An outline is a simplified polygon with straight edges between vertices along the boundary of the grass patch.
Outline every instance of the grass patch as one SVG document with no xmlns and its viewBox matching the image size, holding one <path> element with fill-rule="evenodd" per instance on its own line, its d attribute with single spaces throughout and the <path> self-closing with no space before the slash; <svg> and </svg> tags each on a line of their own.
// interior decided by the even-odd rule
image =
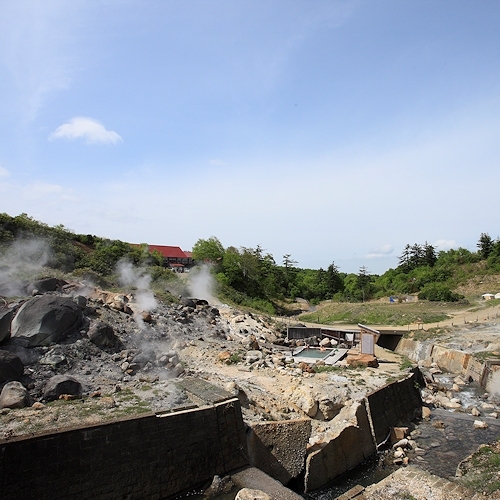
<svg viewBox="0 0 500 500">
<path fill-rule="evenodd" d="M 500 358 L 500 354 L 498 352 L 488 351 L 481 351 L 473 354 L 474 357 L 478 360 L 482 362 L 487 361 L 485 360 L 491 359 Z"/>
<path fill-rule="evenodd" d="M 402 360 L 400 366 L 400 370 L 405 370 L 414 366 L 414 364 L 408 357 L 404 356 L 402 356 Z"/>
<path fill-rule="evenodd" d="M 298 316 L 301 321 L 324 324 L 356 324 L 385 325 L 402 326 L 415 323 L 420 319 L 424 323 L 438 323 L 449 318 L 447 310 L 459 311 L 465 308 L 446 303 L 446 312 L 443 303 L 433 303 L 425 301 L 421 301 L 414 303 L 398 303 L 374 302 L 364 303 L 345 303 L 329 302 L 321 306 L 313 313 L 308 313 Z"/>
<path fill-rule="evenodd" d="M 313 368 L 316 373 L 325 373 L 338 372 L 342 370 L 343 369 L 339 366 L 325 365 L 315 365 Z"/>
<path fill-rule="evenodd" d="M 426 330 L 420 329 L 422 330 L 412 330 L 403 334 L 404 338 L 409 338 L 416 341 L 423 341 L 435 339 L 440 337 L 451 332 L 450 328 L 430 328 Z"/>
<path fill-rule="evenodd" d="M 467 462 L 465 475 L 460 480 L 461 484 L 487 496 L 499 490 L 500 490 L 500 479 L 499 475 L 500 465 L 500 446 L 498 440 L 495 444 L 482 446 L 477 452 L 473 454 Z"/>
</svg>

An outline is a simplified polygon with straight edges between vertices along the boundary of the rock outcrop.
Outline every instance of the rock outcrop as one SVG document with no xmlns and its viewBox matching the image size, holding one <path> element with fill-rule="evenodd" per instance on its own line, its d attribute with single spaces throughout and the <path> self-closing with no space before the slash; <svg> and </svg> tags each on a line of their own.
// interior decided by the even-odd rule
<svg viewBox="0 0 500 500">
<path fill-rule="evenodd" d="M 12 321 L 12 339 L 21 345 L 32 347 L 48 345 L 53 342 L 58 342 L 62 340 L 70 333 L 76 330 L 82 323 L 83 316 L 80 308 L 70 298 L 53 295 L 42 295 L 34 298 L 23 304 Z"/>
</svg>

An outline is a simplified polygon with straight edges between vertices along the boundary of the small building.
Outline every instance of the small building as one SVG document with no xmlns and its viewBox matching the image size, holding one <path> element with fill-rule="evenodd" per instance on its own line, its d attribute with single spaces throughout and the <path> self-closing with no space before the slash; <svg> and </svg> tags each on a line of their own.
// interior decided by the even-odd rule
<svg viewBox="0 0 500 500">
<path fill-rule="evenodd" d="M 486 294 L 482 294 L 482 299 L 485 300 L 491 300 L 495 298 L 496 298 L 494 294 L 488 293 L 484 293 Z"/>
<path fill-rule="evenodd" d="M 149 252 L 158 251 L 162 255 L 164 266 L 169 268 L 177 272 L 184 272 L 195 265 L 191 252 L 184 252 L 180 247 L 176 246 L 148 245 Z"/>
<path fill-rule="evenodd" d="M 374 356 L 375 354 L 375 345 L 377 341 L 380 336 L 380 331 L 376 330 L 361 324 L 357 324 L 360 329 L 360 346 L 361 354 L 368 354 Z"/>
</svg>

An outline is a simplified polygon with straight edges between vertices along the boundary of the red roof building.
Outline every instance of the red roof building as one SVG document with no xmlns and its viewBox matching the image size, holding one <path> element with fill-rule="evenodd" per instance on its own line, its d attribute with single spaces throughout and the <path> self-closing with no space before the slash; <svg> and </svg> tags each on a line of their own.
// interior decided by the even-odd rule
<svg viewBox="0 0 500 500">
<path fill-rule="evenodd" d="M 164 260 L 164 264 L 168 267 L 175 268 L 182 270 L 186 267 L 188 268 L 194 265 L 191 252 L 184 252 L 180 247 L 174 246 L 148 245 L 149 252 L 158 251 L 162 255 Z"/>
</svg>

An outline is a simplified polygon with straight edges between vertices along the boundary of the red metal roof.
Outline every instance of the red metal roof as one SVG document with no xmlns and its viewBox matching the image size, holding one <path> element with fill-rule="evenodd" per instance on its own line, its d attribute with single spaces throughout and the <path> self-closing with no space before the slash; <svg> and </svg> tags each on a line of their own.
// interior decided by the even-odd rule
<svg viewBox="0 0 500 500">
<path fill-rule="evenodd" d="M 180 247 L 172 246 L 149 245 L 149 252 L 156 250 L 161 253 L 164 258 L 188 258 L 185 252 L 182 251 Z"/>
</svg>

